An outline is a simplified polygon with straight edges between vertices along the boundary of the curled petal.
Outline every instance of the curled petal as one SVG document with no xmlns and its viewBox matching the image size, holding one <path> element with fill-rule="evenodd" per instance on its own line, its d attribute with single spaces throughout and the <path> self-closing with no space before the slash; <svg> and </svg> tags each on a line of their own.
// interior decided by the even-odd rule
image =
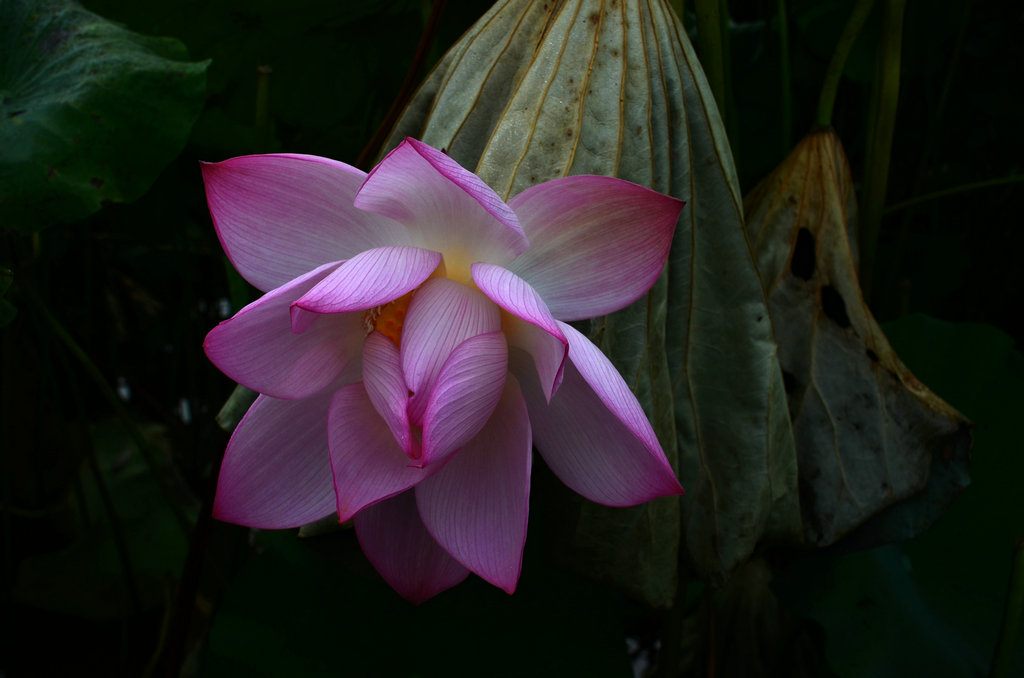
<svg viewBox="0 0 1024 678">
<path fill-rule="evenodd" d="M 410 402 L 410 418 L 413 423 L 421 426 L 429 397 L 441 368 L 455 347 L 470 337 L 501 330 L 500 310 L 484 295 L 478 291 L 446 278 L 431 278 L 415 292 L 406 315 L 401 340 L 400 354 L 407 387 L 414 393 Z"/>
<path fill-rule="evenodd" d="M 471 268 L 474 281 L 482 292 L 512 316 L 503 323 L 510 345 L 524 350 L 532 356 L 546 397 L 549 401 L 561 381 L 564 363 L 568 353 L 568 343 L 540 295 L 527 283 L 513 273 L 499 266 L 485 263 L 475 263 Z"/>
<path fill-rule="evenodd" d="M 335 491 L 331 483 L 326 418 L 332 392 L 328 388 L 318 395 L 299 401 L 281 400 L 261 395 L 250 408 L 231 437 L 220 470 L 213 514 L 216 519 L 257 528 L 276 529 L 296 527 L 321 519 L 335 510 Z"/>
<path fill-rule="evenodd" d="M 336 379 L 346 365 L 359 353 L 365 333 L 362 324 L 362 314 L 311 315 L 301 334 L 294 332 L 289 319 L 289 305 L 328 275 L 339 265 L 335 262 L 321 267 L 268 293 L 210 331 L 204 342 L 204 350 L 212 362 L 229 377 L 248 388 L 270 396 L 287 399 L 304 398 L 318 392 Z"/>
<path fill-rule="evenodd" d="M 372 170 L 355 198 L 355 206 L 406 224 L 419 239 L 420 246 L 445 253 L 449 276 L 468 279 L 468 266 L 478 260 L 506 264 L 527 249 L 528 242 L 514 212 L 480 179 L 440 151 L 413 139 L 406 139 Z"/>
<path fill-rule="evenodd" d="M 431 391 L 424 418 L 422 464 L 430 464 L 449 455 L 478 433 L 491 416 L 502 395 L 508 369 L 508 344 L 501 331 L 471 337 L 457 346 L 443 366 Z"/>
<path fill-rule="evenodd" d="M 418 604 L 464 580 L 469 572 L 439 546 L 425 529 L 418 514 L 415 499 L 410 491 L 365 509 L 356 516 L 354 522 L 357 536 L 366 556 L 388 584 L 411 603 Z"/>
<path fill-rule="evenodd" d="M 682 493 L 682 489 L 638 401 L 614 367 L 599 349 L 571 326 L 561 323 L 561 327 L 570 344 L 570 358 L 561 387 L 548 405 L 529 369 L 518 369 L 515 374 L 523 374 L 523 390 L 529 410 L 536 446 L 550 468 L 566 485 L 590 500 L 610 506 L 629 506 L 645 502 L 660 496 Z"/>
<path fill-rule="evenodd" d="M 641 186 L 610 177 L 590 176 L 569 176 L 534 186 L 513 197 L 509 203 L 518 216 L 531 243 L 530 249 L 510 265 L 510 269 L 532 285 L 546 302 L 552 314 L 561 320 L 575 320 L 603 315 L 619 310 L 642 296 L 655 282 L 663 269 L 683 202 Z"/>
<path fill-rule="evenodd" d="M 381 247 L 362 252 L 345 262 L 295 302 L 296 307 L 317 313 L 334 313 L 367 310 L 394 300 L 413 290 L 431 275 L 441 261 L 440 253 L 412 247 Z"/>
<path fill-rule="evenodd" d="M 379 332 L 373 332 L 365 339 L 363 353 L 363 379 L 366 392 L 377 413 L 383 418 L 398 445 L 409 458 L 420 458 L 420 445 L 412 434 L 407 412 L 409 395 L 402 372 L 399 351 L 392 341 Z"/>
<path fill-rule="evenodd" d="M 421 483 L 414 490 L 424 525 L 441 546 L 461 563 L 487 581 L 510 593 L 514 592 L 520 572 L 527 527 L 532 451 L 530 424 L 525 404 L 515 378 L 510 375 L 505 383 L 500 402 L 483 430 L 460 450 L 442 471 Z"/>
<path fill-rule="evenodd" d="M 410 466 L 408 457 L 398 445 L 388 426 L 375 410 L 362 383 L 355 383 L 338 390 L 331 403 L 326 426 L 330 451 L 330 471 L 333 476 L 339 517 L 344 522 L 366 507 L 408 489 L 441 468 L 441 464 L 435 465 L 428 470 Z"/>
<path fill-rule="evenodd" d="M 364 250 L 386 245 L 409 244 L 410 238 L 406 227 L 385 217 L 357 209 L 353 203 L 357 191 L 365 179 L 365 173 L 343 163 L 315 156 L 276 154 L 247 156 L 201 165 L 210 211 L 221 243 L 230 260 L 245 279 L 263 291 L 271 290 L 327 262 L 347 259 Z"/>
</svg>

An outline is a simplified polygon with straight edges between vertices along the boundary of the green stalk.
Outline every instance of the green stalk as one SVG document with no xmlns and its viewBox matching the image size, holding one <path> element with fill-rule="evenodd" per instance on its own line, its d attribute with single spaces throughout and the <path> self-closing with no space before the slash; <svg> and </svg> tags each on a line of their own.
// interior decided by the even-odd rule
<svg viewBox="0 0 1024 678">
<path fill-rule="evenodd" d="M 80 443 L 84 449 L 86 464 L 91 474 L 104 509 L 122 571 L 125 587 L 127 591 L 133 614 L 138 615 L 142 612 L 141 601 L 130 553 L 119 516 L 100 466 L 94 445 L 87 437 L 87 432 L 76 430 L 76 443 L 79 437 L 86 438 Z M 76 420 L 84 422 L 86 409 L 82 394 L 76 382 L 71 382 L 68 387 L 76 412 Z M 70 378 L 74 377 L 66 355 L 57 351 L 57 358 L 65 374 Z M 83 514 L 88 517 L 86 504 L 83 491 L 82 504 Z M 74 481 L 76 491 L 79 487 L 77 474 Z M 62 419 L 66 416 L 58 408 L 58 414 Z"/>
<path fill-rule="evenodd" d="M 685 568 L 681 563 L 678 568 L 678 578 L 677 589 L 672 607 L 664 613 L 662 620 L 662 627 L 660 636 L 661 644 L 653 674 L 654 678 L 676 678 L 679 674 L 680 665 L 682 661 L 683 636 L 685 631 L 684 622 L 686 615 L 686 606 L 688 582 L 688 576 Z"/>
<path fill-rule="evenodd" d="M 726 122 L 725 110 L 727 105 L 724 48 L 721 0 L 695 0 L 695 6 L 697 29 L 697 46 L 698 54 L 723 121 Z"/>
<path fill-rule="evenodd" d="M 791 132 L 792 128 L 792 101 L 790 73 L 791 69 L 790 62 L 788 27 L 786 0 L 777 0 L 777 11 L 779 26 L 780 60 L 781 118 L 782 133 L 781 138 L 783 155 L 788 154 L 792 146 Z"/>
<path fill-rule="evenodd" d="M 368 170 L 373 164 L 373 159 L 382 148 L 402 112 L 413 96 L 421 74 L 425 69 L 432 47 L 440 26 L 441 19 L 447 0 L 432 0 L 431 9 L 414 56 L 401 87 L 390 108 L 371 139 L 363 149 L 356 162 L 355 166 Z"/>
<path fill-rule="evenodd" d="M 737 127 L 738 121 L 737 109 L 732 84 L 731 53 L 731 34 L 729 28 L 730 16 L 726 0 L 720 0 L 719 7 L 722 67 L 723 77 L 724 108 L 722 115 L 734 160 L 739 164 L 741 154 L 740 139 Z"/>
<path fill-rule="evenodd" d="M 903 18 L 906 4 L 906 0 L 887 0 L 884 9 L 882 28 L 882 36 L 870 117 L 862 199 L 861 226 L 859 242 L 860 258 L 860 282 L 865 300 L 870 300 L 873 283 L 874 265 L 888 180 L 891 150 L 899 94 L 902 30 Z"/>
<path fill-rule="evenodd" d="M 1024 611 L 1024 543 L 1018 535 L 1014 548 L 1009 586 L 1000 633 L 996 645 L 990 674 L 990 678 L 1005 678 L 1009 676 L 1014 653 L 1014 647 L 1020 626 L 1021 618 Z"/>
<path fill-rule="evenodd" d="M 922 149 L 911 194 L 919 193 L 923 185 L 929 168 L 933 166 L 935 159 L 943 145 L 940 138 L 941 125 L 950 94 L 970 22 L 971 1 L 967 0 L 964 4 L 963 12 L 959 20 L 959 29 L 951 51 L 939 97 L 935 104 L 929 106 L 928 129 Z"/>
<path fill-rule="evenodd" d="M 183 532 L 187 536 L 190 530 L 189 520 L 174 499 L 174 494 L 157 465 L 155 455 L 150 445 L 115 392 L 86 352 L 78 344 L 67 330 L 51 312 L 37 293 L 25 284 L 22 288 L 29 298 L 33 306 L 40 314 L 57 337 L 82 366 L 115 414 L 121 421 L 130 437 L 139 450 Z"/>
<path fill-rule="evenodd" d="M 819 99 L 817 119 L 818 126 L 829 128 L 832 124 L 832 116 L 836 95 L 846 61 L 852 48 L 860 34 L 864 24 L 874 5 L 874 0 L 858 0 L 850 16 L 838 43 L 828 68 Z"/>
<path fill-rule="evenodd" d="M 897 203 L 890 204 L 883 209 L 883 215 L 913 207 L 926 202 L 947 197 L 961 193 L 987 188 L 1018 183 L 1024 183 L 1024 175 L 1012 175 L 1010 176 L 997 178 L 961 184 L 914 197 Z"/>
</svg>

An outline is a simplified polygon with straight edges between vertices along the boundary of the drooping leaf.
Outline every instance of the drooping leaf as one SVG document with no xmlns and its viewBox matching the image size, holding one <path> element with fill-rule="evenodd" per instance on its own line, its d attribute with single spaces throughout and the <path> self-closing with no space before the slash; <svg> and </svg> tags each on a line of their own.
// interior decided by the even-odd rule
<svg viewBox="0 0 1024 678">
<path fill-rule="evenodd" d="M 1024 513 L 1016 492 L 1024 467 L 1019 441 L 1019 418 L 1024 406 L 1024 358 L 1011 337 L 989 325 L 948 322 L 922 315 L 910 315 L 882 326 L 895 349 L 914 373 L 973 419 L 976 425 L 970 485 L 939 520 L 916 539 L 866 552 L 839 554 L 853 539 L 855 547 L 878 540 L 876 529 L 892 530 L 887 513 L 913 505 L 932 490 L 933 476 L 925 493 L 883 511 L 823 553 L 790 563 L 780 571 L 772 587 L 789 610 L 819 621 L 825 633 L 824 646 L 833 670 L 840 676 L 897 676 L 909 673 L 933 676 L 986 675 L 1003 613 L 1015 539 L 1024 529 Z M 1024 675 L 1024 645 L 1018 642 L 1010 675 Z"/>
<path fill-rule="evenodd" d="M 578 0 L 556 3 L 533 0 L 502 0 L 451 48 L 412 100 L 388 142 L 392 148 L 406 135 L 424 139 L 475 171 L 506 198 L 534 184 L 565 175 L 588 173 L 617 176 L 687 200 L 665 275 L 646 297 L 624 310 L 591 323 L 590 337 L 607 353 L 636 392 L 689 495 L 684 498 L 655 501 L 634 509 L 611 509 L 579 501 L 573 521 L 576 528 L 562 547 L 578 568 L 628 590 L 654 604 L 669 605 L 676 586 L 676 562 L 681 532 L 690 564 L 702 575 L 720 579 L 747 556 L 763 534 L 792 535 L 798 530 L 795 462 L 782 382 L 764 295 L 742 225 L 741 200 L 728 144 L 704 78 L 682 26 L 672 9 L 662 0 L 629 2 Z"/>
<path fill-rule="evenodd" d="M 4 215 L 4 226 L 26 233 L 88 216 L 106 202 L 130 201 L 142 195 L 169 161 L 181 150 L 205 97 L 205 70 L 208 63 L 188 63 L 185 47 L 174 39 L 144 37 L 103 19 L 68 0 L 6 0 L 0 4 L 0 210 Z"/>
<path fill-rule="evenodd" d="M 747 225 L 768 294 L 793 425 L 799 467 L 801 507 L 806 541 L 819 546 L 829 545 L 885 508 L 930 488 L 915 507 L 894 512 L 886 529 L 875 529 L 877 539 L 914 536 L 927 526 L 967 484 L 966 465 L 971 442 L 968 421 L 919 382 L 900 361 L 862 299 L 857 279 L 853 237 L 856 208 L 853 183 L 841 144 L 832 130 L 819 130 L 806 137 L 771 175 L 761 182 L 746 199 Z"/>
</svg>

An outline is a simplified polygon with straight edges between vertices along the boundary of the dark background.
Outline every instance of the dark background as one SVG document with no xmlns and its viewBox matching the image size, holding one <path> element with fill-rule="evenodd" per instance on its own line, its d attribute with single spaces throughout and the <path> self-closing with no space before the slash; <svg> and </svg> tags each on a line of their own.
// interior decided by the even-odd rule
<svg viewBox="0 0 1024 678">
<path fill-rule="evenodd" d="M 432 3 L 412 0 L 160 1 L 92 0 L 85 7 L 144 35 L 172 36 L 186 44 L 192 60 L 210 59 L 205 103 L 184 148 L 138 201 L 107 205 L 88 218 L 28 235 L 0 229 L 0 263 L 15 271 L 9 299 L 19 313 L 1 332 L 3 356 L 3 630 L 0 639 L 0 676 L 101 675 L 432 676 L 436 675 L 627 676 L 655 656 L 665 616 L 550 564 L 544 553 L 542 508 L 534 507 L 520 591 L 512 598 L 474 579 L 414 610 L 382 584 L 360 555 L 352 534 L 300 541 L 290 532 L 260 533 L 210 521 L 205 512 L 226 438 L 213 419 L 234 385 L 207 362 L 201 348 L 205 332 L 254 296 L 225 263 L 206 209 L 198 162 L 269 150 L 312 153 L 355 163 L 393 103 L 416 52 Z M 707 594 L 700 582 L 689 585 L 681 657 L 695 667 L 711 641 L 739 652 L 761 647 L 764 675 L 986 675 L 1001 620 L 1014 543 L 1024 527 L 1016 486 L 1024 471 L 1018 423 L 1024 404 L 1024 360 L 1020 354 L 1024 233 L 1020 210 L 1024 134 L 1020 125 L 1024 14 L 1017 2 L 910 2 L 906 13 L 899 108 L 872 307 L 904 361 L 922 381 L 976 422 L 971 486 L 931 531 L 911 542 L 846 556 L 803 554 L 778 572 L 771 597 L 749 596 L 750 621 L 709 642 L 706 631 Z M 729 133 L 744 191 L 775 166 L 812 124 L 823 74 L 853 2 L 804 0 L 788 2 L 793 111 L 791 129 L 782 129 L 777 3 L 731 1 Z M 862 178 L 867 110 L 880 29 L 874 16 L 849 59 L 833 119 L 858 181 Z M 478 0 L 449 0 L 427 61 L 432 64 L 491 3 Z M 115 412 L 26 290 L 29 283 L 119 396 L 123 412 Z M 266 96 L 265 114 L 257 103 L 261 65 Z M 139 436 L 155 461 L 151 467 L 138 454 Z"/>
</svg>

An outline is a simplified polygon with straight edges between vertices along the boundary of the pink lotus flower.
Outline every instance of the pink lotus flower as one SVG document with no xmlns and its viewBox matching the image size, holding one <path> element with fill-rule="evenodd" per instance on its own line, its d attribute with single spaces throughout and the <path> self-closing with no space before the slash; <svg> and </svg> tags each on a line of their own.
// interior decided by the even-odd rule
<svg viewBox="0 0 1024 678">
<path fill-rule="evenodd" d="M 511 594 L 517 585 L 526 533 L 533 444 L 564 484 L 597 503 L 622 507 L 683 492 L 639 403 L 605 355 L 566 322 L 611 313 L 642 297 L 662 272 L 682 202 L 637 185 L 609 177 L 573 176 L 534 186 L 505 202 L 479 178 L 436 149 L 409 138 L 368 174 L 337 161 L 302 155 L 245 156 L 202 166 L 209 205 L 222 246 L 241 275 L 266 294 L 212 330 L 204 341 L 208 357 L 229 377 L 261 394 L 231 437 L 220 473 L 214 515 L 221 520 L 259 528 L 291 528 L 336 513 L 341 521 L 352 520 L 365 554 L 388 583 L 409 601 L 420 602 L 461 581 L 471 571 Z"/>
</svg>

